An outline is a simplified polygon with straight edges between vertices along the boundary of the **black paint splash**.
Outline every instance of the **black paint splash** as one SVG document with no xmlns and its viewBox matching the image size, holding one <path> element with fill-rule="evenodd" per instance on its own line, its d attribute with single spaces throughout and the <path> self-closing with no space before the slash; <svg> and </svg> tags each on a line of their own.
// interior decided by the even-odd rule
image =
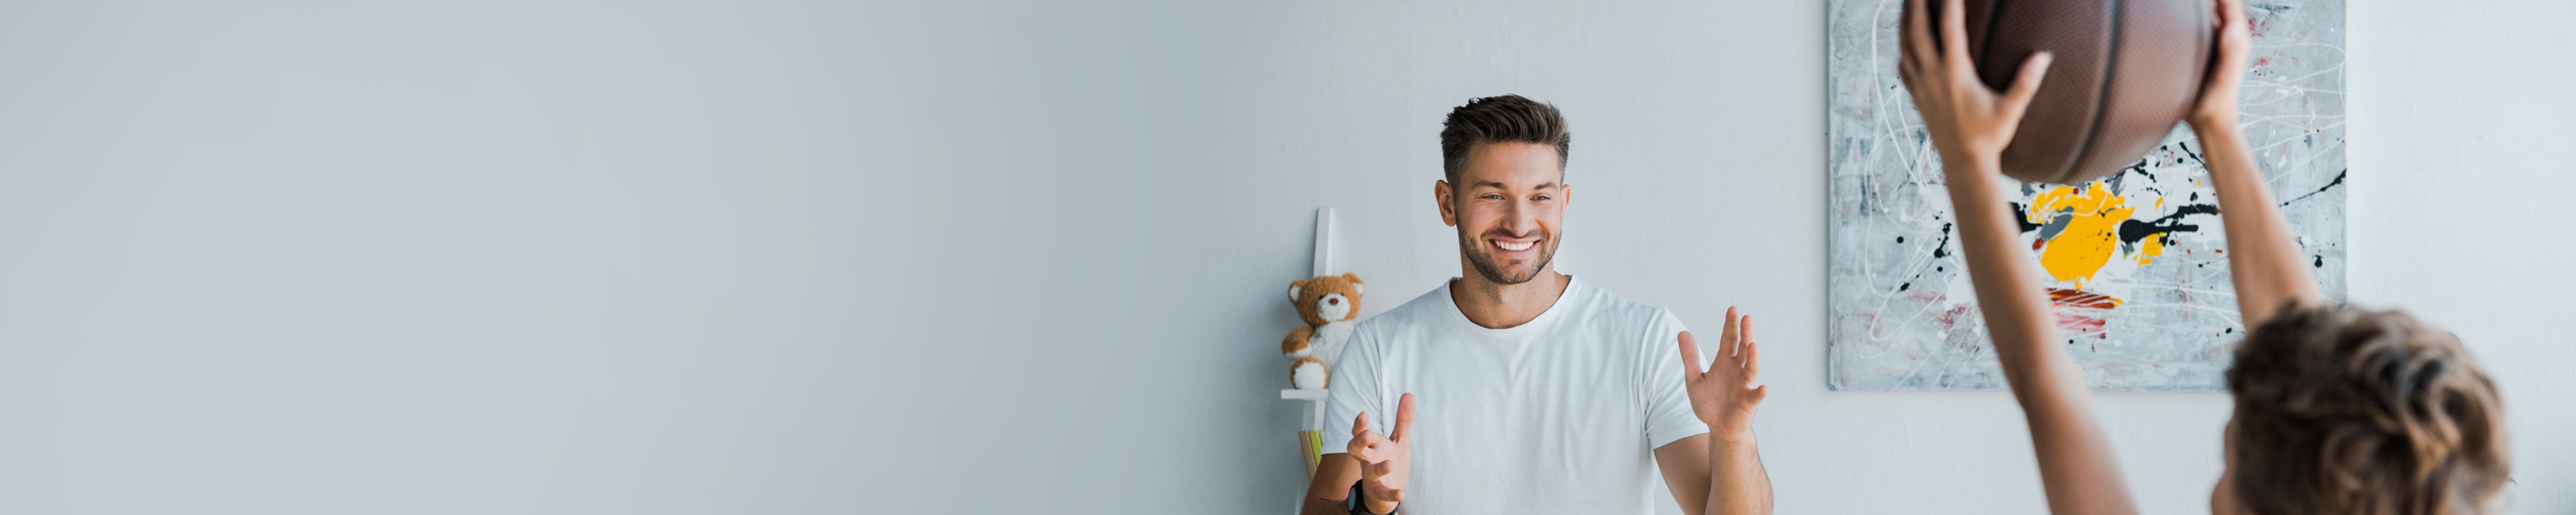
<svg viewBox="0 0 2576 515">
<path fill-rule="evenodd" d="M 2187 232 L 2195 232 L 2200 228 L 2196 225 L 2179 223 L 2182 217 L 2193 214 L 2219 214 L 2218 206 L 2212 204 L 2193 204 L 2181 206 L 2173 213 L 2150 222 L 2142 222 L 2133 219 L 2122 221 L 2119 231 L 2122 243 L 2135 243 L 2149 236 L 2162 233 Z"/>
<path fill-rule="evenodd" d="M 2016 221 L 2019 227 L 2019 232 L 2026 233 L 2038 230 L 2043 225 L 2027 221 L 2031 218 L 2025 205 L 2018 203 L 2008 203 L 2013 209 Z"/>
<path fill-rule="evenodd" d="M 2316 190 L 2311 192 L 2281 203 L 2280 205 L 2285 207 L 2292 203 L 2296 202 L 2325 191 L 2337 185 L 2342 184 L 2345 180 L 2349 169 L 2338 171 L 2338 175 L 2326 185 L 2322 186 Z"/>
</svg>

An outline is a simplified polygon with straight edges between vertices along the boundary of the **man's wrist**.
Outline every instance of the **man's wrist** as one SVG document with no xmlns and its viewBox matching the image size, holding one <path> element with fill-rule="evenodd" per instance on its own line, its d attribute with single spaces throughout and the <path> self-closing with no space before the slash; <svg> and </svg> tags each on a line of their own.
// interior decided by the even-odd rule
<svg viewBox="0 0 2576 515">
<path fill-rule="evenodd" d="M 1347 507 L 1347 511 L 1353 515 L 1390 515 L 1395 512 L 1397 502 L 1381 501 L 1372 501 L 1365 495 L 1366 489 L 1359 483 L 1354 483 L 1349 497 L 1351 501 Z M 1363 479 L 1363 483 L 1367 480 Z"/>
<path fill-rule="evenodd" d="M 1739 433 L 1713 431 L 1710 435 L 1708 454 L 1712 470 L 1739 462 L 1749 456 L 1758 454 L 1758 447 L 1749 429 Z"/>
<path fill-rule="evenodd" d="M 1723 446 L 1750 445 L 1754 444 L 1755 434 L 1748 428 L 1739 430 L 1713 430 L 1709 433 L 1711 440 L 1712 449 Z"/>
</svg>

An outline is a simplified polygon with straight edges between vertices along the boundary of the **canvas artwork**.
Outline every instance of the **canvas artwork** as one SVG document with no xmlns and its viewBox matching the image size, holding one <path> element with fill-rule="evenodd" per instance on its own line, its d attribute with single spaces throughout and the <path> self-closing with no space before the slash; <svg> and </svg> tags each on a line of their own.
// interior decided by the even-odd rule
<svg viewBox="0 0 2576 515">
<path fill-rule="evenodd" d="M 1829 5 L 1829 190 L 1829 387 L 1838 390 L 1978 390 L 2006 388 L 1961 258 L 1938 159 L 1896 74 L 1897 25 L 1904 0 L 1833 0 Z M 2021 184 L 2011 207 L 2021 218 L 2021 239 L 2045 276 L 2063 335 L 2091 385 L 2108 390 L 2218 391 L 2243 327 L 2232 289 L 2218 207 L 2202 164 L 2202 146 L 2179 125 L 2162 145 L 2122 172 L 2084 185 Z M 2255 37 L 2241 99 L 2244 133 L 2326 296 L 2340 301 L 2345 288 L 2345 187 L 2344 3 L 2339 0 L 2257 1 L 2246 6 Z"/>
</svg>

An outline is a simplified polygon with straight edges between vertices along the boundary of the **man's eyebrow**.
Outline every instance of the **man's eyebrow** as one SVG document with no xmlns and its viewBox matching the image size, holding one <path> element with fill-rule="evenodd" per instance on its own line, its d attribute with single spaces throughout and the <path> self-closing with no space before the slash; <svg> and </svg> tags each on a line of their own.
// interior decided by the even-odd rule
<svg viewBox="0 0 2576 515">
<path fill-rule="evenodd" d="M 1509 186 L 1498 181 L 1492 181 L 1480 181 L 1473 184 L 1469 189 L 1492 188 L 1490 189 L 1510 190 Z M 1532 190 L 1542 190 L 1560 187 L 1560 184 L 1553 182 L 1548 182 L 1537 185 L 1530 188 Z"/>
</svg>

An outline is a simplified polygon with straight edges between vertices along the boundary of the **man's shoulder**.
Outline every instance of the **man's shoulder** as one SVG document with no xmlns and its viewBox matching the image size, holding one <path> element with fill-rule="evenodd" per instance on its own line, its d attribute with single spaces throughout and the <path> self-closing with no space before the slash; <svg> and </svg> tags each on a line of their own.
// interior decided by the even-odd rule
<svg viewBox="0 0 2576 515">
<path fill-rule="evenodd" d="M 1662 307 L 1630 299 L 1578 280 L 1572 290 L 1567 293 L 1569 299 L 1582 308 L 1577 312 L 1568 314 L 1596 322 L 1609 323 L 1614 326 L 1649 325 L 1674 318 L 1669 311 Z"/>
<path fill-rule="evenodd" d="M 1456 310 L 1446 294 L 1447 290 L 1445 286 L 1440 288 L 1435 288 L 1387 311 L 1360 321 L 1354 328 L 1355 333 L 1375 333 L 1416 329 L 1432 323 L 1447 314 L 1441 310 Z"/>
</svg>

